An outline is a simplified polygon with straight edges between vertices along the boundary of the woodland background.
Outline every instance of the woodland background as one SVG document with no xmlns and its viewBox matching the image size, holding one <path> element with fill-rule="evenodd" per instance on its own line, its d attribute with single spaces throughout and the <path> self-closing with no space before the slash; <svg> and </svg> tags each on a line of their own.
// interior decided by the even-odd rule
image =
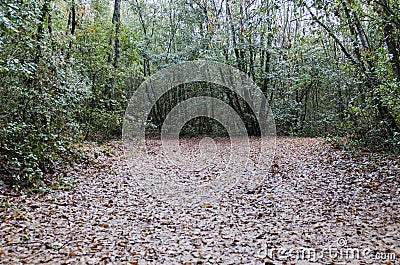
<svg viewBox="0 0 400 265">
<path fill-rule="evenodd" d="M 201 59 L 218 61 L 234 66 L 248 74 L 260 87 L 274 112 L 278 135 L 324 137 L 343 148 L 353 149 L 367 148 L 373 151 L 398 152 L 400 144 L 400 2 L 396 0 L 287 0 L 196 0 L 155 1 L 129 0 L 104 1 L 100 0 L 36 1 L 4 0 L 0 2 L 0 172 L 2 181 L 10 181 L 18 186 L 24 183 L 38 185 L 59 161 L 68 161 L 76 157 L 75 144 L 84 141 L 106 141 L 120 138 L 125 108 L 131 95 L 144 80 L 160 69 L 180 62 Z M 180 86 L 163 96 L 150 115 L 148 131 L 157 131 L 166 115 L 178 102 L 194 96 L 209 95 L 225 101 L 235 109 L 245 122 L 250 135 L 258 135 L 255 117 L 241 98 L 225 89 L 211 84 L 192 83 Z M 185 127 L 183 134 L 200 134 L 223 135 L 224 131 L 219 124 L 205 118 L 191 120 Z"/>
</svg>

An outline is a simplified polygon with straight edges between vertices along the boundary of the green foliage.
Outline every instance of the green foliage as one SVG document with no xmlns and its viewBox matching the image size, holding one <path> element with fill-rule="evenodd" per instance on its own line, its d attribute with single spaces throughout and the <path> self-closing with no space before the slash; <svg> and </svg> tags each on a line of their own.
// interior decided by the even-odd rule
<svg viewBox="0 0 400 265">
<path fill-rule="evenodd" d="M 18 0 L 8 0 L 0 3 L 0 44 L 2 52 L 0 56 L 0 81 L 1 85 L 0 106 L 1 129 L 0 134 L 0 143 L 1 179 L 18 187 L 26 184 L 37 186 L 41 184 L 44 176 L 53 170 L 55 161 L 62 159 L 69 161 L 68 156 L 76 157 L 70 143 L 86 138 L 95 139 L 108 139 L 119 136 L 126 98 L 124 89 L 126 77 L 135 77 L 135 53 L 131 51 L 129 38 L 125 36 L 121 37 L 122 49 L 128 48 L 129 54 L 125 58 L 132 60 L 117 69 L 110 64 L 108 59 L 113 52 L 109 45 L 113 25 L 109 13 L 109 6 L 104 2 L 93 2 L 93 7 L 75 4 L 75 30 L 72 35 L 71 26 L 65 29 L 68 16 L 71 24 L 71 2 L 54 2 L 46 0 L 31 2 L 22 2 Z M 95 17 L 95 21 L 87 16 L 91 11 Z M 130 33 L 125 28 L 121 34 Z"/>
<path fill-rule="evenodd" d="M 61 85 L 57 77 L 63 72 L 57 61 L 52 43 L 53 39 L 46 26 L 49 22 L 49 2 L 41 1 L 21 4 L 17 1 L 7 1 L 1 3 L 1 36 L 0 41 L 2 48 L 0 74 L 1 91 L 0 102 L 1 131 L 0 135 L 1 143 L 0 147 L 1 175 L 12 182 L 18 185 L 26 182 L 37 185 L 44 174 L 52 168 L 52 161 L 63 144 L 59 135 L 64 130 L 68 130 L 71 121 L 69 111 L 73 109 L 75 100 L 71 94 L 64 93 L 71 88 Z"/>
<path fill-rule="evenodd" d="M 229 1 L 220 6 L 216 1 L 122 1 L 121 21 L 115 18 L 109 1 L 61 1 L 41 0 L 37 1 L 5 0 L 0 2 L 0 141 L 1 176 L 17 184 L 26 182 L 37 185 L 74 142 L 82 140 L 102 141 L 119 137 L 127 100 L 144 79 L 161 68 L 184 61 L 200 59 L 216 60 L 232 65 L 243 71 L 259 85 L 273 110 L 279 135 L 329 136 L 361 148 L 398 150 L 400 146 L 400 70 L 399 45 L 400 35 L 398 2 L 391 0 L 385 0 L 383 6 L 373 2 L 351 1 L 316 2 L 298 1 Z M 224 101 L 240 114 L 250 134 L 257 134 L 257 122 L 243 100 L 223 88 L 212 85 L 187 84 L 162 97 L 151 114 L 148 123 L 149 130 L 159 130 L 167 113 L 181 101 L 193 96 L 208 95 Z M 225 131 L 215 122 L 196 119 L 185 125 L 183 134 L 207 133 L 224 135 Z"/>
</svg>

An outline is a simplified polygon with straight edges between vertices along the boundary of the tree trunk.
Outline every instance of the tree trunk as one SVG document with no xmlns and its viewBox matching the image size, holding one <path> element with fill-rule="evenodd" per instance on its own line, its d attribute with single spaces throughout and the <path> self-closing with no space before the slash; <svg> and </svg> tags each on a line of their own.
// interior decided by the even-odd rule
<svg viewBox="0 0 400 265">
<path fill-rule="evenodd" d="M 76 26 L 76 15 L 75 0 L 72 0 L 71 3 L 70 12 L 69 12 L 67 28 L 67 35 L 69 31 L 72 35 L 74 35 Z M 68 47 L 66 54 L 66 59 L 68 60 L 70 57 L 72 46 L 72 38 L 69 42 Z"/>
<path fill-rule="evenodd" d="M 114 68 L 118 68 L 119 61 L 120 55 L 120 39 L 121 23 L 120 19 L 121 7 L 121 0 L 115 0 L 114 5 L 114 11 L 113 15 L 112 22 L 115 26 L 115 33 L 114 52 L 114 57 L 113 64 Z"/>
<path fill-rule="evenodd" d="M 400 82 L 400 60 L 399 56 L 400 50 L 400 45 L 399 41 L 396 42 L 395 30 L 392 23 L 391 18 L 393 15 L 388 6 L 386 0 L 382 0 L 381 3 L 383 6 L 382 10 L 380 10 L 380 14 L 382 14 L 383 27 L 384 35 L 388 53 L 391 54 L 391 64 L 394 76 L 397 82 Z M 398 35 L 397 38 L 400 38 Z M 380 7 L 377 8 L 381 9 Z"/>
</svg>

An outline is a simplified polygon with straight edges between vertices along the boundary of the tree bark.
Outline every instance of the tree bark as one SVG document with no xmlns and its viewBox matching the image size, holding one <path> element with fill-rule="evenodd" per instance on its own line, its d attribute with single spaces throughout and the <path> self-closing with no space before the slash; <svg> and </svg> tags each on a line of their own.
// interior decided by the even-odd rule
<svg viewBox="0 0 400 265">
<path fill-rule="evenodd" d="M 121 0 L 115 0 L 114 5 L 114 11 L 113 15 L 112 22 L 115 26 L 115 32 L 114 51 L 114 57 L 113 64 L 114 68 L 118 68 L 119 61 L 120 55 L 120 42 L 121 22 L 120 18 L 121 12 Z"/>
<path fill-rule="evenodd" d="M 68 17 L 67 32 L 67 36 L 69 31 L 72 35 L 74 35 L 76 26 L 76 13 L 75 0 L 72 0 L 71 3 L 69 15 Z M 72 40 L 70 40 L 68 46 L 68 48 L 66 54 L 66 59 L 69 59 L 70 57 L 72 46 Z"/>
<path fill-rule="evenodd" d="M 392 56 L 390 58 L 393 74 L 397 82 L 400 82 L 400 60 L 399 56 L 400 50 L 400 45 L 399 40 L 396 43 L 395 29 L 392 21 L 393 13 L 385 0 L 381 0 L 380 4 L 384 7 L 380 11 L 382 18 L 384 35 L 388 53 Z M 400 36 L 397 36 L 398 40 Z M 377 8 L 381 9 L 380 7 Z"/>
</svg>

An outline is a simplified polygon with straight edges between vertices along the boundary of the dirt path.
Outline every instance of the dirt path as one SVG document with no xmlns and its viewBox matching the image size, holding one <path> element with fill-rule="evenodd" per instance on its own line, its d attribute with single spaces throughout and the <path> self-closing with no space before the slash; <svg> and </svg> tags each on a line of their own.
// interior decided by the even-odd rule
<svg viewBox="0 0 400 265">
<path fill-rule="evenodd" d="M 317 139 L 279 138 L 274 164 L 269 171 L 265 172 L 267 181 L 255 192 L 236 187 L 226 194 L 218 205 L 202 205 L 190 207 L 174 207 L 147 194 L 133 179 L 122 155 L 120 144 L 116 143 L 94 148 L 95 162 L 88 166 L 77 166 L 63 176 L 66 184 L 43 195 L 18 196 L 2 191 L 0 214 L 0 264 L 31 264 L 35 263 L 66 264 L 207 264 L 215 263 L 228 264 L 396 264 L 400 264 L 400 167 L 399 160 L 367 155 L 351 156 L 346 152 L 334 150 Z M 76 183 L 69 191 L 67 183 Z"/>
</svg>

